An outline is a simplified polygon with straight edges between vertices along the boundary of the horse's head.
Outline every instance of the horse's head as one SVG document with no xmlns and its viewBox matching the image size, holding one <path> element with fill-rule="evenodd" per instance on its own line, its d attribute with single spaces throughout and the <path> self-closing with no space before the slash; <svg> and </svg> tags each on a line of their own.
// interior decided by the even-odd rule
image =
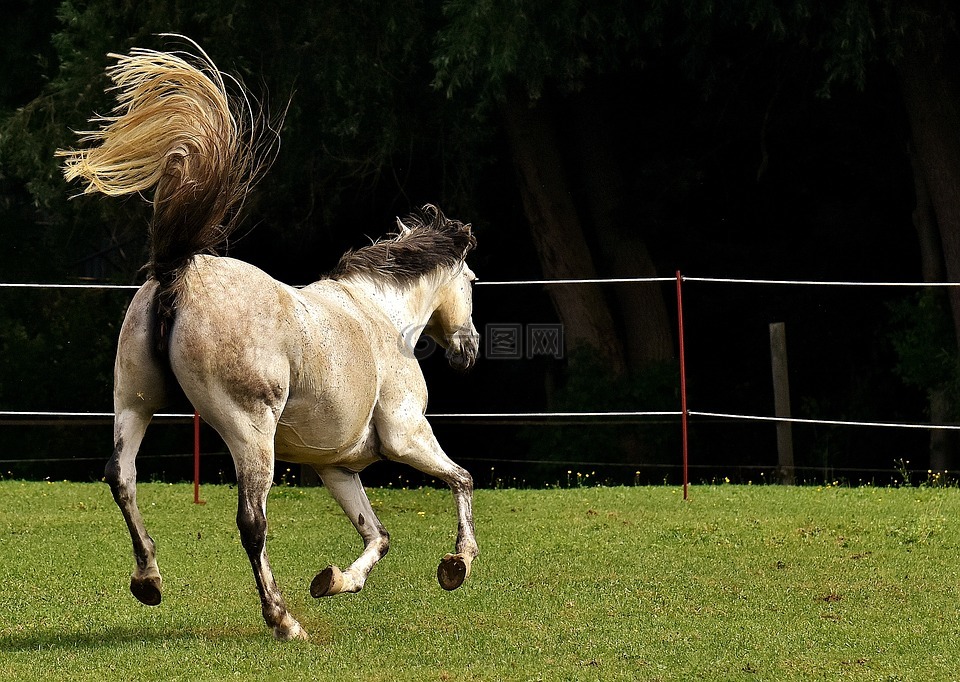
<svg viewBox="0 0 960 682">
<path fill-rule="evenodd" d="M 479 350 L 479 336 L 472 320 L 472 289 L 476 276 L 465 262 L 461 262 L 459 266 L 450 268 L 443 274 L 436 301 L 438 305 L 429 320 L 424 332 L 446 350 L 446 357 L 451 366 L 459 370 L 466 370 L 474 364 Z"/>
<path fill-rule="evenodd" d="M 436 206 L 428 204 L 415 213 L 397 222 L 399 230 L 392 238 L 378 241 L 357 251 L 345 254 L 331 276 L 335 279 L 359 278 L 379 286 L 389 283 L 415 301 L 414 308 L 415 323 L 402 330 L 402 348 L 414 357 L 421 334 L 425 334 L 445 349 L 448 360 L 455 369 L 467 369 L 475 362 L 480 339 L 472 320 L 472 285 L 477 278 L 465 262 L 467 254 L 477 245 L 470 225 L 447 218 Z"/>
<path fill-rule="evenodd" d="M 471 225 L 447 218 L 436 206 L 428 204 L 422 208 L 419 214 L 411 216 L 405 221 L 397 221 L 401 231 L 397 241 L 417 245 L 417 257 L 423 266 L 429 265 L 430 277 L 434 279 L 433 299 L 429 306 L 432 311 L 422 332 L 445 349 L 448 361 L 454 369 L 465 370 L 472 366 L 476 359 L 479 347 L 479 336 L 472 320 L 472 288 L 476 277 L 465 261 L 467 255 L 477 244 Z M 398 253 L 394 249 L 394 262 Z"/>
</svg>

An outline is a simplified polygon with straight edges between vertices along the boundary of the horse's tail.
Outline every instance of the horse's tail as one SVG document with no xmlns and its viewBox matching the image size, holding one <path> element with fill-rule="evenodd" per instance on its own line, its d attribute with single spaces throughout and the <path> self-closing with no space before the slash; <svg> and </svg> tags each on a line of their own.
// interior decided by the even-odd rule
<svg viewBox="0 0 960 682">
<path fill-rule="evenodd" d="M 99 124 L 99 129 L 81 132 L 81 143 L 95 143 L 83 149 L 60 151 L 66 180 L 85 180 L 84 194 L 98 192 L 111 196 L 125 195 L 154 189 L 152 219 L 149 230 L 150 251 L 149 272 L 159 283 L 158 303 L 162 328 L 171 320 L 182 293 L 182 276 L 193 255 L 221 247 L 236 227 L 245 197 L 270 164 L 280 139 L 261 113 L 256 113 L 240 82 L 225 76 L 196 43 L 177 35 L 192 44 L 198 55 L 181 52 L 164 52 L 135 48 L 127 55 L 108 55 L 118 61 L 106 70 L 116 92 L 117 105 L 110 116 L 95 116 L 90 122 Z M 228 91 L 227 82 L 233 84 L 237 96 Z"/>
</svg>

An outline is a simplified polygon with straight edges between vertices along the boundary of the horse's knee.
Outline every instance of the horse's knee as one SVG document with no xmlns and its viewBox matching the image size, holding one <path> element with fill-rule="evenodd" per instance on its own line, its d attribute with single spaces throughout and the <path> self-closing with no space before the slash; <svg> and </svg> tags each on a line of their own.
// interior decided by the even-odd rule
<svg viewBox="0 0 960 682">
<path fill-rule="evenodd" d="M 114 496 L 116 498 L 120 489 L 121 482 L 120 473 L 120 466 L 116 454 L 107 463 L 104 470 L 104 481 L 109 485 Z"/>
<path fill-rule="evenodd" d="M 466 495 L 472 495 L 474 488 L 474 483 L 472 475 L 464 468 L 457 466 L 450 477 L 449 484 L 454 492 Z"/>
</svg>

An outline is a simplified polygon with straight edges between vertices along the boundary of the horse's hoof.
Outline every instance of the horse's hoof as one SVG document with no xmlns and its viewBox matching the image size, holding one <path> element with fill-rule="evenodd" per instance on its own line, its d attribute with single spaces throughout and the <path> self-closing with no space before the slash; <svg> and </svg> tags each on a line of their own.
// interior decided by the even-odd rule
<svg viewBox="0 0 960 682">
<path fill-rule="evenodd" d="M 437 570 L 437 576 L 440 586 L 447 591 L 451 591 L 461 586 L 469 574 L 469 564 L 463 554 L 447 554 L 441 561 Z"/>
<path fill-rule="evenodd" d="M 311 596 L 317 598 L 334 595 L 343 591 L 344 587 L 344 578 L 342 572 L 338 567 L 331 565 L 324 569 L 316 575 L 311 584 L 310 589 Z"/>
<path fill-rule="evenodd" d="M 145 578 L 131 577 L 130 592 L 142 603 L 149 606 L 155 606 L 160 604 L 162 598 L 161 589 L 162 581 L 159 576 L 153 576 Z"/>
<path fill-rule="evenodd" d="M 299 623 L 294 620 L 292 624 L 286 627 L 279 626 L 274 628 L 274 635 L 277 640 L 282 641 L 309 641 L 309 635 Z"/>
</svg>

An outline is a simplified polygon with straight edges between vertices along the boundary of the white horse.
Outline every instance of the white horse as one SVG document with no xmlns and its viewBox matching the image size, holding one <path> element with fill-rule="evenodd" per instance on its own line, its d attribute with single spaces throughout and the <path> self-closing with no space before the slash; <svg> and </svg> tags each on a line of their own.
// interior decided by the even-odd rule
<svg viewBox="0 0 960 682">
<path fill-rule="evenodd" d="M 452 366 L 467 369 L 476 359 L 478 339 L 471 317 L 473 273 L 463 260 L 476 243 L 469 225 L 448 219 L 433 205 L 398 223 L 400 233 L 344 256 L 333 274 L 300 290 L 284 285 L 248 263 L 204 253 L 223 241 L 235 224 L 237 207 L 264 167 L 264 128 L 253 115 L 242 125 L 230 108 L 248 101 L 230 99 L 222 75 L 198 47 L 201 57 L 135 49 L 107 71 L 120 93 L 115 116 L 95 119 L 102 127 L 83 138 L 99 145 L 64 152 L 66 177 L 86 180 L 85 191 L 119 195 L 155 187 L 149 279 L 134 296 L 121 329 L 115 367 L 115 449 L 104 474 L 130 531 L 136 564 L 130 590 L 143 604 L 160 604 L 162 583 L 153 540 L 149 537 L 136 501 L 136 454 L 150 419 L 181 388 L 198 412 L 224 439 L 235 463 L 239 495 L 237 522 L 261 598 L 263 617 L 278 639 L 306 639 L 307 633 L 287 609 L 268 562 L 266 505 L 277 459 L 312 465 L 362 537 L 365 550 L 346 570 L 329 565 L 310 584 L 313 597 L 360 591 L 373 567 L 389 549 L 389 537 L 370 505 L 357 473 L 379 458 L 401 461 L 444 481 L 453 490 L 459 525 L 454 551 L 441 560 L 437 573 L 441 587 L 452 591 L 464 582 L 479 551 L 474 534 L 471 475 L 445 455 L 424 416 L 427 400 L 426 384 L 412 349 L 422 331 L 445 347 Z"/>
</svg>

